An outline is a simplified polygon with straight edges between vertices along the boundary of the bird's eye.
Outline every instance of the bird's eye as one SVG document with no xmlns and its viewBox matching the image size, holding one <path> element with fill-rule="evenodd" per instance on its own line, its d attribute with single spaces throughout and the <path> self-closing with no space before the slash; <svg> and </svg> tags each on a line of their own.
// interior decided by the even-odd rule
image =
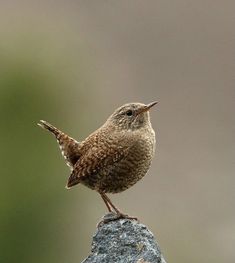
<svg viewBox="0 0 235 263">
<path fill-rule="evenodd" d="M 132 110 L 128 110 L 127 112 L 126 110 L 126 115 L 128 116 L 132 116 L 133 115 L 133 111 Z"/>
</svg>

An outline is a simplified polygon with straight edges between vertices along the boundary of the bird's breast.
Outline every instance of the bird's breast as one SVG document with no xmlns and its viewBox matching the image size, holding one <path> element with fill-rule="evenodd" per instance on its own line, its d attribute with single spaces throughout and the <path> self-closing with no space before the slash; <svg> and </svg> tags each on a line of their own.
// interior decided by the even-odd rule
<svg viewBox="0 0 235 263">
<path fill-rule="evenodd" d="M 81 182 L 87 186 L 98 191 L 102 191 L 106 193 L 116 193 L 121 192 L 127 189 L 133 185 L 141 179 L 147 172 L 149 168 L 154 155 L 155 143 L 155 132 L 151 129 L 143 131 L 138 131 L 130 133 L 122 134 L 122 140 L 120 140 L 118 144 L 114 144 L 114 137 L 106 137 L 105 144 L 109 144 L 112 147 L 121 149 L 123 148 L 127 148 L 126 154 L 120 159 L 118 157 L 118 161 L 113 160 L 113 162 L 106 165 L 97 173 L 92 174 L 89 176 L 84 178 Z M 109 149 L 109 152 L 112 153 L 111 149 Z"/>
<path fill-rule="evenodd" d="M 151 164 L 154 155 L 155 141 L 155 136 L 154 132 L 150 131 L 144 133 L 139 133 L 133 134 L 132 139 L 132 146 L 130 146 L 128 153 L 125 157 L 118 162 L 108 166 L 103 169 L 97 176 L 99 178 L 96 183 L 95 190 L 102 191 L 108 193 L 116 193 L 121 192 L 127 189 L 133 185 L 143 177 L 147 172 Z"/>
</svg>

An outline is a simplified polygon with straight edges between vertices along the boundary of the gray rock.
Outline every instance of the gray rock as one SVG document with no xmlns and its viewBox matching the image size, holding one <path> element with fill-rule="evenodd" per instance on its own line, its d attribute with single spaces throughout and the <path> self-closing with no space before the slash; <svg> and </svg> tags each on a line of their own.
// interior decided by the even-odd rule
<svg viewBox="0 0 235 263">
<path fill-rule="evenodd" d="M 145 225 L 139 223 L 135 220 L 125 219 L 119 219 L 112 221 L 107 221 L 114 218 L 115 218 L 115 214 L 109 213 L 103 217 L 104 222 L 99 223 L 97 231 L 93 237 L 92 243 L 91 254 L 81 263 L 166 263 L 162 255 L 159 247 L 152 233 L 148 229 Z"/>
</svg>

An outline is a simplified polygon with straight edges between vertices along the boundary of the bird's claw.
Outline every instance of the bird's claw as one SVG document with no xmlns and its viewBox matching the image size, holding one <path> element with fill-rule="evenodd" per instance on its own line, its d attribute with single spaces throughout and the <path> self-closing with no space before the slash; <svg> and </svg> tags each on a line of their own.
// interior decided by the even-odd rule
<svg viewBox="0 0 235 263">
<path fill-rule="evenodd" d="M 97 226 L 98 228 L 102 225 L 108 223 L 112 221 L 115 221 L 121 219 L 127 219 L 139 221 L 137 217 L 133 217 L 122 213 L 112 213 L 112 216 L 106 216 L 99 222 Z"/>
</svg>

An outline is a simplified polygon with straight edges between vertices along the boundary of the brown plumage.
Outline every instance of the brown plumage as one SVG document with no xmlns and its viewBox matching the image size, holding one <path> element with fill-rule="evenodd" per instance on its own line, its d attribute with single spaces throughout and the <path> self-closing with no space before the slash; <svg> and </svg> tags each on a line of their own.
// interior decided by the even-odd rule
<svg viewBox="0 0 235 263">
<path fill-rule="evenodd" d="M 78 142 L 50 124 L 44 121 L 40 121 L 38 125 L 54 134 L 59 144 L 61 151 L 72 171 L 67 183 L 67 189 L 79 183 L 99 192 L 110 212 L 113 209 L 120 217 L 125 216 L 112 204 L 111 200 L 107 197 L 106 193 L 119 193 L 129 188 L 142 178 L 147 172 L 150 166 L 154 154 L 155 144 L 155 134 L 150 122 L 149 109 L 158 102 L 154 102 L 147 105 L 139 103 L 129 103 L 122 106 L 115 111 L 101 127 L 89 136 L 83 142 Z"/>
</svg>

